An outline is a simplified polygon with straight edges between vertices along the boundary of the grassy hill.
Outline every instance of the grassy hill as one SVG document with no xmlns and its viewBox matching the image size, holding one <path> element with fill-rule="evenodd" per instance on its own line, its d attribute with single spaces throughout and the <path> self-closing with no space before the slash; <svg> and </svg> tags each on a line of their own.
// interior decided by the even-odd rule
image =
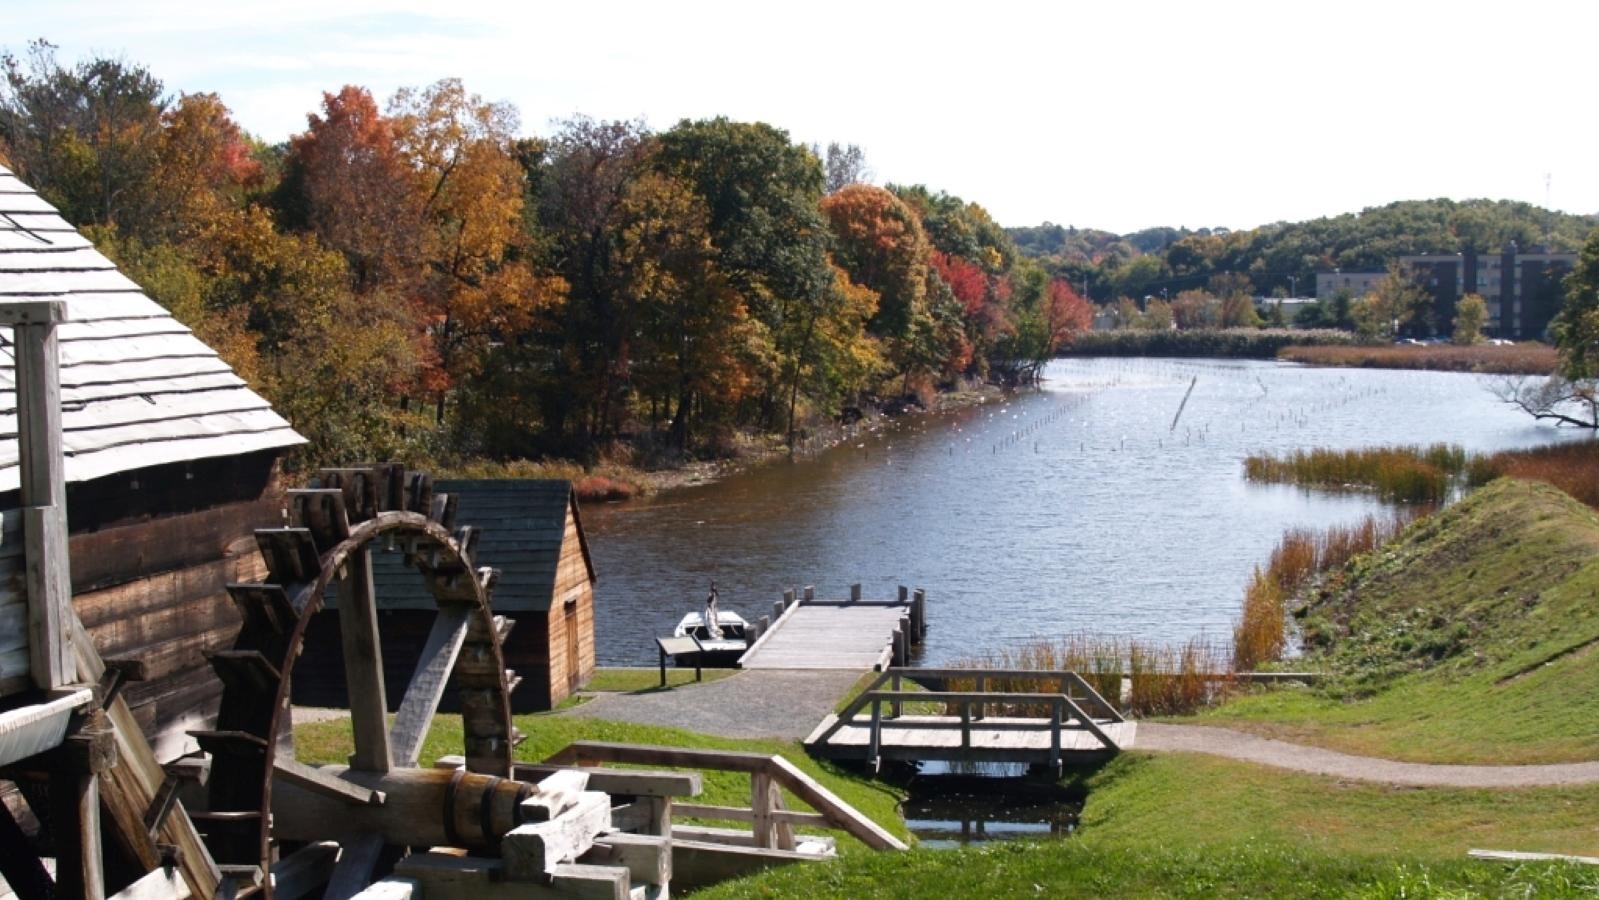
<svg viewBox="0 0 1599 900">
<path fill-rule="evenodd" d="M 1362 754 L 1429 762 L 1531 763 L 1599 759 L 1599 514 L 1549 485 L 1502 479 L 1412 528 L 1393 544 L 1357 562 L 1341 583 L 1313 601 L 1300 620 L 1313 660 L 1337 673 L 1332 683 L 1314 690 L 1274 691 L 1240 699 L 1206 716 L 1206 721 Z"/>
</svg>

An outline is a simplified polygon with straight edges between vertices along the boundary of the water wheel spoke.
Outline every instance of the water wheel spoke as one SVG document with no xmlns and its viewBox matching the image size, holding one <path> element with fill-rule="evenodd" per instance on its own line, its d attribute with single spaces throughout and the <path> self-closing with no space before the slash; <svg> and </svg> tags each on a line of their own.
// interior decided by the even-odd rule
<svg viewBox="0 0 1599 900">
<path fill-rule="evenodd" d="M 344 667 L 355 745 L 350 764 L 356 768 L 376 772 L 387 772 L 393 763 L 386 714 L 386 691 L 370 550 L 363 547 L 351 555 L 344 578 L 339 581 L 338 610 Z"/>
<path fill-rule="evenodd" d="M 446 604 L 441 607 L 419 658 L 418 665 L 408 686 L 390 734 L 391 752 L 395 764 L 404 767 L 416 767 L 421 747 L 437 709 L 471 623 L 473 609 L 463 604 Z"/>
</svg>

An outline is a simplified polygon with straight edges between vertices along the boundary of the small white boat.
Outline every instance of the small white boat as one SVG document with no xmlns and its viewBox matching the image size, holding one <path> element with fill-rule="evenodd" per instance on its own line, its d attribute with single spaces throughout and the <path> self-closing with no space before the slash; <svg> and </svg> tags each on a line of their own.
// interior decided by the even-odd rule
<svg viewBox="0 0 1599 900">
<path fill-rule="evenodd" d="M 702 647 L 701 665 L 714 667 L 735 665 L 748 646 L 749 623 L 734 611 L 719 610 L 715 616 L 721 635 L 714 638 L 707 627 L 704 612 L 692 612 L 685 615 L 674 631 L 674 637 L 694 637 Z M 695 662 L 690 658 L 678 657 L 678 666 L 692 666 Z"/>
</svg>

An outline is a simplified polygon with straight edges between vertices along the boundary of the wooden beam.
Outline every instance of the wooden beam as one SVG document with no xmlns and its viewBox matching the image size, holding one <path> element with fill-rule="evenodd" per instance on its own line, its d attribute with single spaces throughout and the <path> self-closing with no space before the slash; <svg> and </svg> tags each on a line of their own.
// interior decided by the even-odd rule
<svg viewBox="0 0 1599 900">
<path fill-rule="evenodd" d="M 348 900 L 357 896 L 364 896 L 364 891 L 370 883 L 386 845 L 381 835 L 370 832 L 363 832 L 346 837 L 339 842 L 340 850 L 338 861 L 329 879 L 322 900 Z"/>
<path fill-rule="evenodd" d="M 95 775 L 84 772 L 60 771 L 52 774 L 51 783 L 52 828 L 56 850 L 56 884 L 58 895 L 66 897 L 81 897 L 87 900 L 102 900 L 105 896 L 103 857 L 101 843 L 99 782 Z"/>
<path fill-rule="evenodd" d="M 375 772 L 387 772 L 393 764 L 386 712 L 386 696 L 371 553 L 370 549 L 362 548 L 350 556 L 345 575 L 338 583 L 338 614 L 355 749 L 349 760 L 352 767 Z"/>
<path fill-rule="evenodd" d="M 144 816 L 167 776 L 154 755 L 125 699 L 118 696 L 105 711 L 114 729 L 119 764 L 102 775 L 101 793 L 107 811 L 115 823 L 122 840 L 139 865 L 152 870 L 161 864 L 161 855 L 144 828 Z M 160 826 L 159 842 L 175 846 L 179 854 L 178 867 L 192 895 L 203 900 L 211 900 L 216 894 L 221 874 L 190 819 L 178 804 L 177 811 Z M 75 614 L 71 618 L 74 644 L 81 650 L 76 655 L 79 679 L 96 684 L 105 674 L 105 666 Z"/>
<path fill-rule="evenodd" d="M 801 862 L 812 862 L 824 857 L 802 852 L 738 846 L 709 841 L 686 840 L 674 838 L 672 842 L 672 865 L 673 887 L 679 889 L 691 889 L 710 885 L 773 868 Z"/>
<path fill-rule="evenodd" d="M 421 886 L 417 881 L 407 878 L 391 877 L 372 884 L 351 898 L 351 900 L 423 900 L 424 896 Z"/>
<path fill-rule="evenodd" d="M 543 822 L 553 820 L 577 803 L 588 787 L 589 777 L 583 770 L 574 769 L 560 770 L 541 779 L 537 791 L 520 804 L 520 811 L 526 822 Z"/>
<path fill-rule="evenodd" d="M 273 900 L 297 900 L 302 897 L 316 895 L 328 881 L 340 854 L 340 845 L 330 841 L 321 841 L 308 844 L 272 865 L 270 875 Z"/>
<path fill-rule="evenodd" d="M 435 714 L 467 633 L 473 609 L 467 605 L 448 603 L 442 605 L 419 658 L 418 665 L 408 686 L 390 734 L 391 753 L 394 765 L 402 767 L 415 766 L 428 729 Z"/>
<path fill-rule="evenodd" d="M 384 792 L 363 786 L 329 773 L 318 767 L 302 763 L 292 757 L 274 756 L 274 773 L 285 781 L 307 790 L 360 806 L 382 806 L 386 800 Z"/>
<path fill-rule="evenodd" d="M 192 895 L 187 884 L 176 869 L 172 867 L 160 867 L 149 872 L 110 898 L 110 900 L 188 900 Z"/>
<path fill-rule="evenodd" d="M 590 849 L 596 837 L 612 828 L 610 797 L 602 792 L 584 792 L 576 804 L 557 818 L 545 822 L 524 824 L 505 834 L 501 842 L 501 852 L 506 878 L 517 881 L 540 881 L 553 874 L 557 865 L 574 861 Z"/>
<path fill-rule="evenodd" d="M 784 758 L 775 755 L 771 760 L 774 776 L 781 784 L 802 801 L 828 817 L 836 825 L 876 850 L 908 850 L 907 845 L 873 821 L 859 812 Z"/>
<path fill-rule="evenodd" d="M 426 900 L 441 898 L 470 898 L 474 900 L 573 900 L 579 898 L 598 900 L 629 900 L 630 886 L 628 871 L 624 868 L 576 865 L 559 865 L 547 883 L 506 880 L 501 860 L 467 856 L 461 857 L 433 852 L 410 855 L 395 868 L 396 876 L 414 881 L 420 887 L 420 897 Z"/>
<path fill-rule="evenodd" d="M 0 766 L 26 758 L 58 746 L 66 735 L 70 720 L 74 713 L 89 705 L 95 699 L 92 690 L 83 688 L 42 703 L 33 704 L 0 713 Z"/>
<path fill-rule="evenodd" d="M 626 868 L 634 885 L 646 885 L 665 886 L 670 884 L 672 871 L 671 838 L 654 835 L 643 835 L 614 832 L 598 836 L 588 852 L 581 857 L 581 862 L 588 865 L 611 866 Z"/>
<path fill-rule="evenodd" d="M 615 795 L 666 797 L 697 797 L 703 791 L 703 776 L 697 772 L 642 771 L 625 769 L 584 767 L 581 771 L 588 777 L 587 788 Z M 539 781 L 553 773 L 568 770 L 562 767 L 539 764 L 515 764 L 512 777 L 524 781 Z M 445 759 L 460 760 L 459 765 L 464 765 L 464 757 L 446 757 Z"/>
<path fill-rule="evenodd" d="M 33 900 L 54 897 L 54 883 L 28 837 L 7 806 L 0 802 L 0 875 L 21 900 Z"/>
</svg>

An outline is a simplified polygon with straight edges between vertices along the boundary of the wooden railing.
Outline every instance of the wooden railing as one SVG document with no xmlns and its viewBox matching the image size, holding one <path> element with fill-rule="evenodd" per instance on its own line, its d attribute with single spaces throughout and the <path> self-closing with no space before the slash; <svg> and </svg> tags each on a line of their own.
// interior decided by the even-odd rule
<svg viewBox="0 0 1599 900">
<path fill-rule="evenodd" d="M 833 724 L 812 740 L 821 745 L 844 727 L 869 727 L 868 760 L 879 760 L 885 720 L 895 729 L 945 731 L 959 728 L 962 749 L 970 749 L 974 721 L 985 731 L 1037 731 L 1044 727 L 1050 734 L 1049 765 L 1060 767 L 1064 730 L 1082 730 L 1094 736 L 1106 751 L 1116 752 L 1121 748 L 1101 727 L 1100 722 L 1125 722 L 1120 712 L 1076 672 L 1052 672 L 1035 670 L 895 668 L 883 672 L 840 712 Z M 971 682 L 976 689 L 967 691 L 904 689 L 905 679 L 922 683 Z M 903 711 L 906 704 L 934 703 L 943 707 L 942 716 L 904 718 Z M 1010 685 L 1024 684 L 1056 690 L 988 690 L 990 684 L 997 681 Z M 989 711 L 997 709 L 1004 717 L 997 721 L 989 719 Z M 869 717 L 861 718 L 866 707 L 870 707 Z"/>
<path fill-rule="evenodd" d="M 748 808 L 674 802 L 667 798 L 663 810 L 656 813 L 654 827 L 670 832 L 672 815 L 751 822 L 755 847 L 792 850 L 795 846 L 794 826 L 810 826 L 842 830 L 877 850 L 905 850 L 905 844 L 781 756 L 742 752 L 584 741 L 573 743 L 546 760 L 546 764 L 588 766 L 607 764 L 638 765 L 745 773 L 749 775 L 751 804 Z M 788 810 L 783 803 L 784 788 L 817 812 Z"/>
</svg>

